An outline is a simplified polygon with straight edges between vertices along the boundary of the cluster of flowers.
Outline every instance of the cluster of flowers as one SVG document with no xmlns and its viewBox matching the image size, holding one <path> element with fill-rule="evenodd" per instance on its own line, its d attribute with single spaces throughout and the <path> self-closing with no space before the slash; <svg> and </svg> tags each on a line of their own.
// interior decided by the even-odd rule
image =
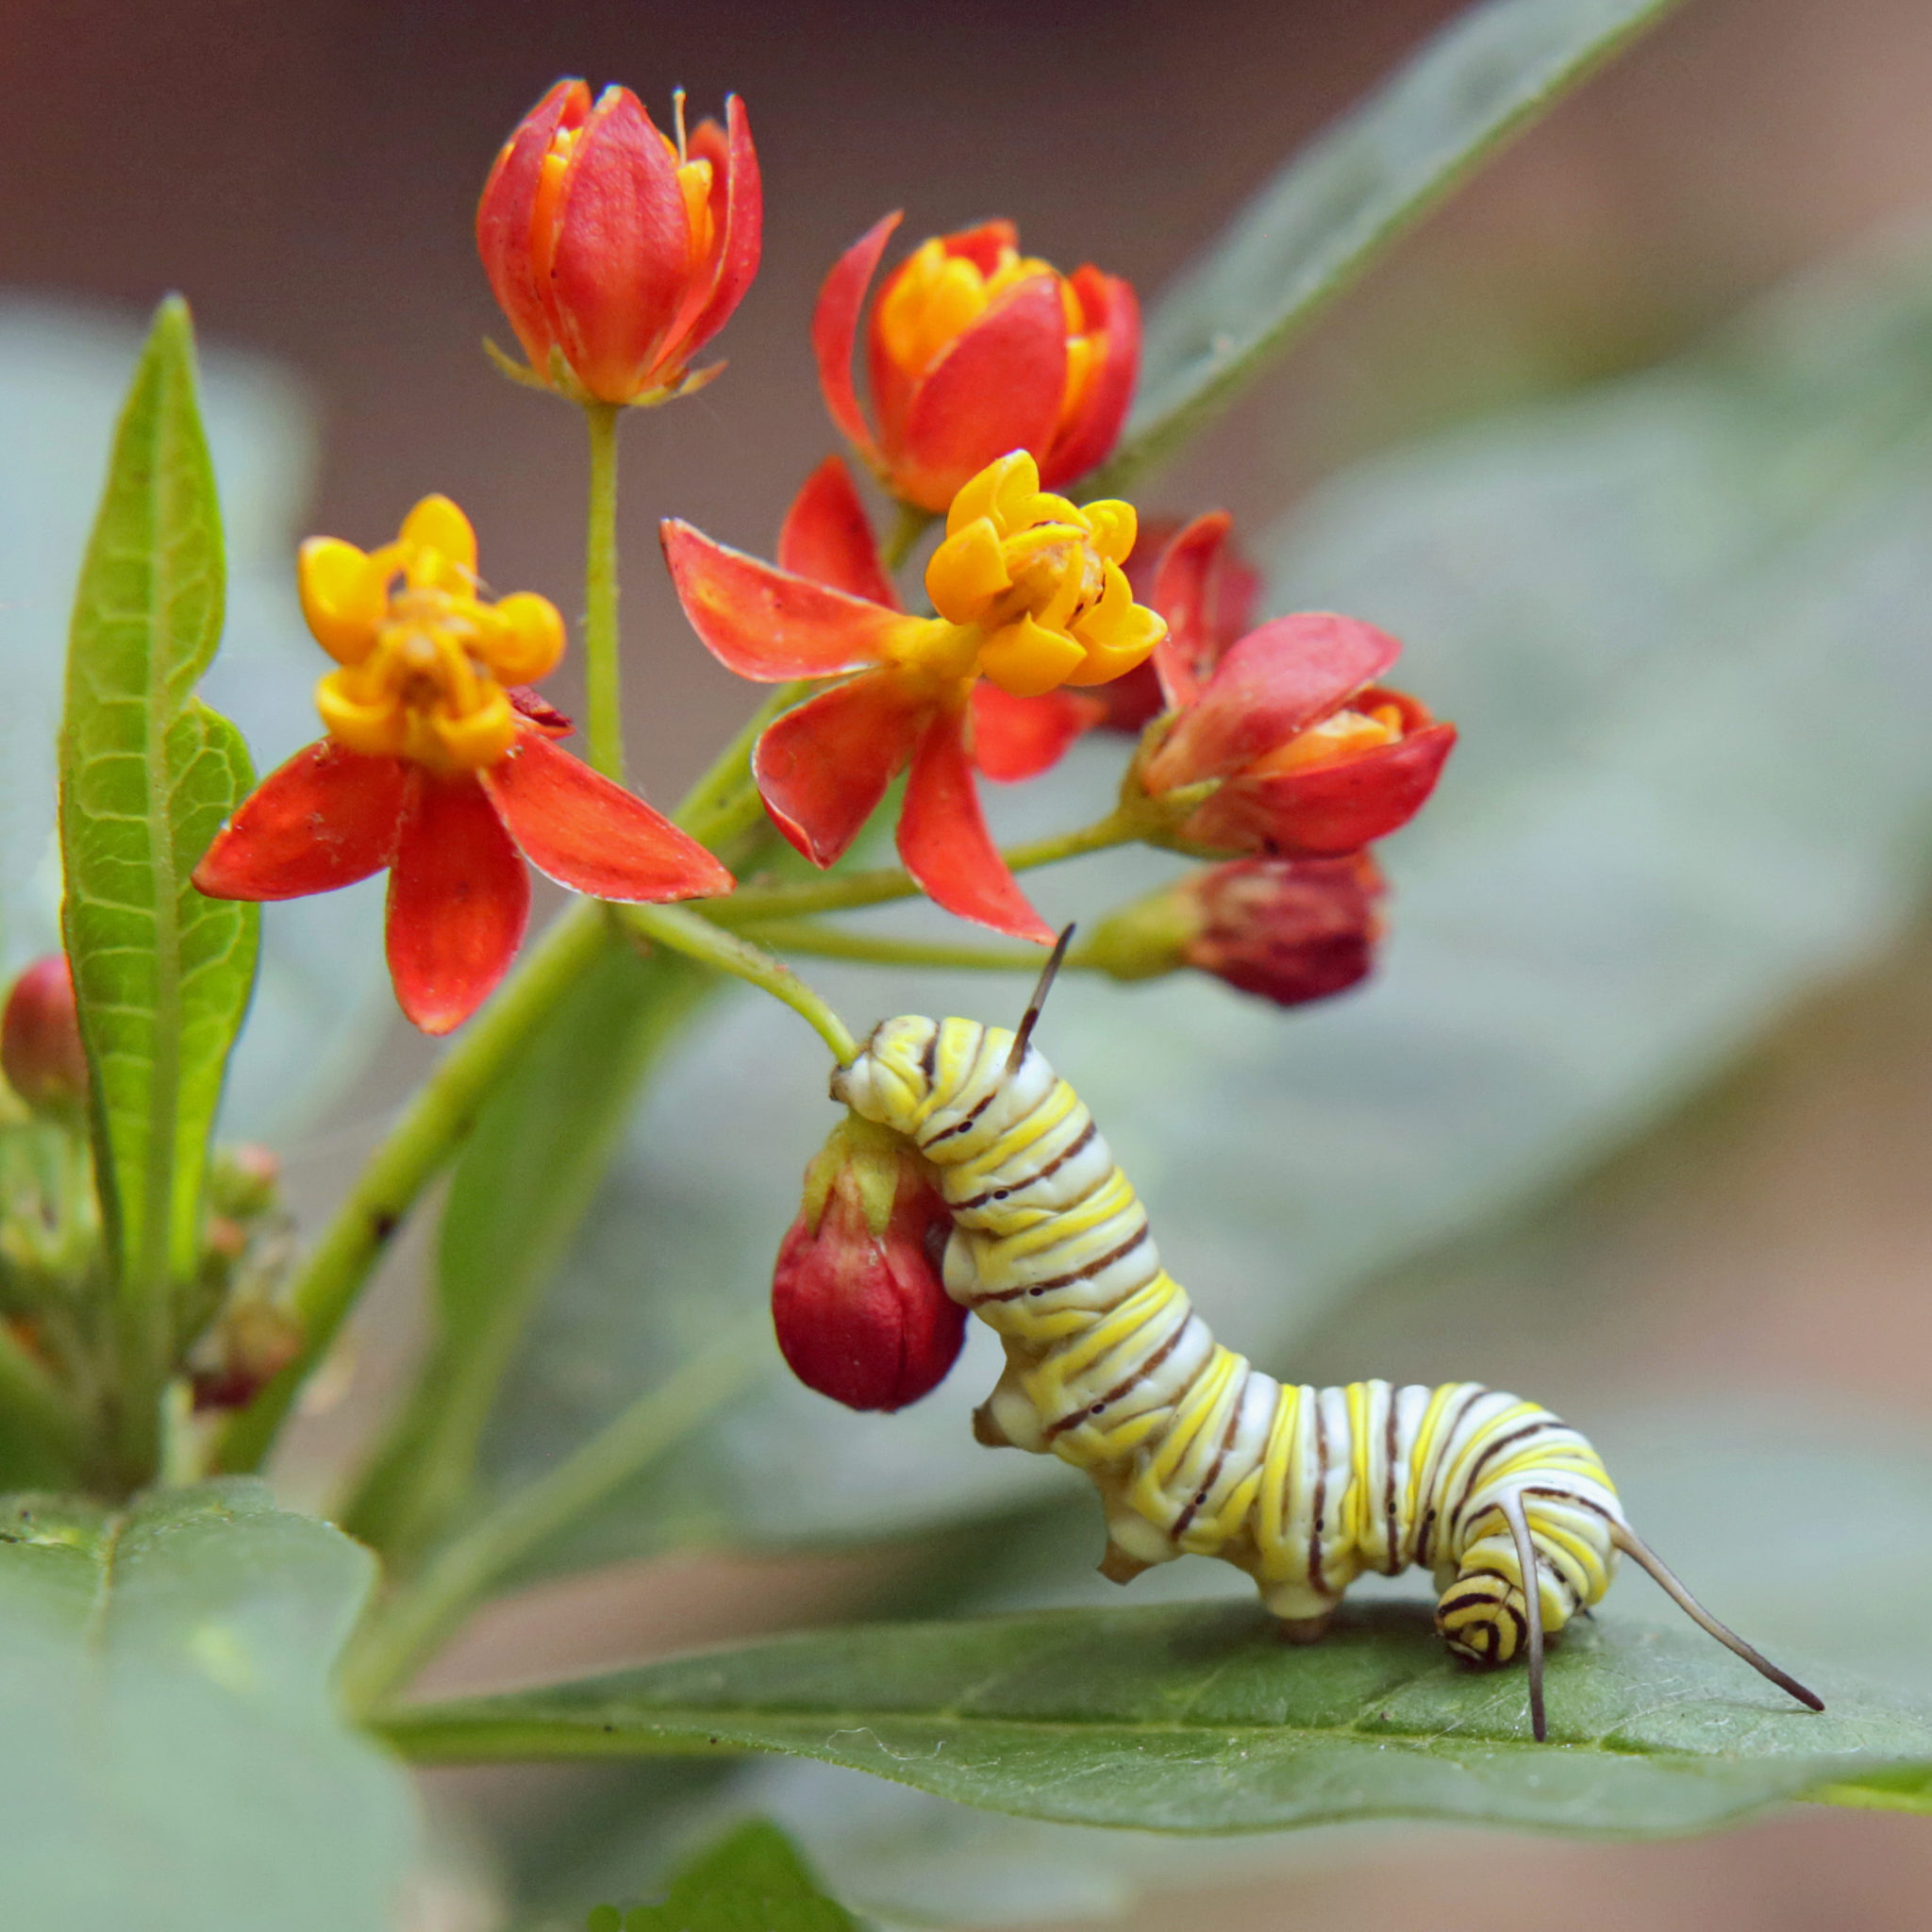
<svg viewBox="0 0 1932 1932">
<path fill-rule="evenodd" d="M 832 422 L 911 527 L 944 518 L 923 576 L 930 615 L 902 606 L 851 470 L 833 456 L 806 481 L 768 563 L 671 521 L 663 548 L 685 613 L 710 652 L 744 678 L 792 688 L 756 744 L 750 772 L 773 826 L 820 868 L 839 862 L 901 774 L 897 847 L 910 877 L 941 908 L 1024 941 L 1051 939 L 986 827 L 975 782 L 1033 777 L 1093 728 L 1138 735 L 1123 797 L 1144 839 L 1214 862 L 1101 925 L 1089 956 L 1124 978 L 1191 964 L 1286 1005 L 1338 992 L 1368 972 L 1380 930 L 1381 881 L 1367 848 L 1408 820 L 1432 790 L 1455 733 L 1382 681 L 1400 647 L 1371 625 L 1326 613 L 1250 624 L 1257 585 L 1219 513 L 1150 533 L 1124 501 L 1075 502 L 1059 491 L 1108 458 L 1124 428 L 1139 368 L 1139 308 L 1129 284 L 1089 266 L 1064 276 L 997 221 L 922 242 L 869 293 L 899 216 L 888 216 L 854 243 L 826 277 L 810 333 Z M 388 957 L 401 1007 L 426 1032 L 458 1025 L 508 970 L 528 918 L 527 860 L 563 885 L 602 899 L 641 902 L 718 897 L 735 883 L 717 857 L 631 792 L 558 747 L 571 726 L 528 687 L 556 668 L 566 643 L 560 613 L 540 595 L 482 596 L 473 531 L 454 503 L 431 496 L 375 552 L 316 538 L 300 554 L 302 608 L 336 666 L 317 691 L 326 736 L 271 774 L 223 831 L 194 874 L 206 893 L 262 900 L 326 891 L 389 869 Z M 509 372 L 596 410 L 658 404 L 708 382 L 723 365 L 692 366 L 748 290 L 759 259 L 762 197 L 744 108 L 665 136 L 629 91 L 568 80 L 546 94 L 503 147 L 477 210 L 482 262 L 526 359 Z M 894 1407 L 930 1388 L 959 1344 L 928 1250 L 934 1209 L 893 1150 L 866 1145 L 818 1167 L 778 1274 L 780 1341 L 806 1380 L 858 1407 Z"/>
</svg>

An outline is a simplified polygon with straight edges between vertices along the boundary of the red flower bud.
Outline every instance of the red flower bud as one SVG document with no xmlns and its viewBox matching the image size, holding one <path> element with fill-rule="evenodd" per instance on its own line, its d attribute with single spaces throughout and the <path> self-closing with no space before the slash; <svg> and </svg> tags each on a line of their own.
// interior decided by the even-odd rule
<svg viewBox="0 0 1932 1932">
<path fill-rule="evenodd" d="M 1222 782 L 1177 829 L 1177 841 L 1205 853 L 1339 858 L 1403 826 L 1429 797 L 1456 739 L 1455 726 L 1436 721 L 1421 702 L 1374 681 L 1399 656 L 1399 642 L 1366 623 L 1331 613 L 1310 612 L 1276 619 L 1245 635 L 1225 653 L 1198 694 L 1185 704 L 1145 765 L 1141 782 L 1152 795 L 1216 779 Z"/>
<path fill-rule="evenodd" d="M 1020 449 L 1036 458 L 1041 487 L 1052 491 L 1094 468 L 1110 453 L 1124 422 L 1140 363 L 1140 318 L 1132 285 L 1087 265 L 1066 277 L 1042 259 L 1020 257 L 1014 225 L 1001 220 L 925 242 L 884 281 L 867 319 L 866 357 L 875 430 L 859 408 L 852 366 L 867 288 L 900 216 L 876 223 L 836 264 L 824 285 L 811 330 L 823 391 L 833 420 L 893 494 L 924 509 L 942 513 L 964 484 L 996 458 Z"/>
<path fill-rule="evenodd" d="M 43 958 L 25 969 L 13 984 L 0 1020 L 0 1064 L 17 1095 L 37 1112 L 73 1120 L 85 1105 L 89 1081 L 70 968 L 63 953 Z"/>
<path fill-rule="evenodd" d="M 708 380 L 717 369 L 690 374 L 689 360 L 727 321 L 756 275 L 761 245 L 761 187 L 745 113 L 735 96 L 726 100 L 727 129 L 708 119 L 684 141 L 680 94 L 675 143 L 658 131 L 629 89 L 608 87 L 594 104 L 583 80 L 557 82 L 512 133 L 492 168 L 477 208 L 476 238 L 486 274 L 539 381 L 580 400 L 627 404 L 658 401 Z"/>
<path fill-rule="evenodd" d="M 854 1117 L 837 1128 L 807 1172 L 803 1208 L 781 1242 L 774 1276 L 773 1314 L 780 1349 L 800 1381 L 858 1410 L 896 1410 L 928 1393 L 948 1373 L 962 1347 L 966 1310 L 947 1296 L 939 1267 L 951 1220 L 925 1164 L 900 1137 Z"/>
<path fill-rule="evenodd" d="M 1241 991 L 1289 1008 L 1332 996 L 1361 981 L 1372 971 L 1384 926 L 1379 908 L 1387 885 L 1367 853 L 1337 858 L 1248 858 L 1208 868 L 1111 914 L 1101 922 L 1082 952 L 1089 962 L 1123 979 L 1151 977 L 1188 966 L 1212 974 Z"/>
</svg>

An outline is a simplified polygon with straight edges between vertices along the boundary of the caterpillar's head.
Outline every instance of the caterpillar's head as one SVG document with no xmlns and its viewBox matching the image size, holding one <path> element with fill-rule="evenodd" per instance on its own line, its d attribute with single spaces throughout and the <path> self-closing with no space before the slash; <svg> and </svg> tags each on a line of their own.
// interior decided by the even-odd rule
<svg viewBox="0 0 1932 1932">
<path fill-rule="evenodd" d="M 835 1070 L 830 1080 L 830 1097 L 850 1107 L 860 1117 L 910 1136 L 931 1089 L 934 1051 L 941 1023 L 924 1016 L 908 1015 L 881 1021 L 851 1064 Z"/>
</svg>

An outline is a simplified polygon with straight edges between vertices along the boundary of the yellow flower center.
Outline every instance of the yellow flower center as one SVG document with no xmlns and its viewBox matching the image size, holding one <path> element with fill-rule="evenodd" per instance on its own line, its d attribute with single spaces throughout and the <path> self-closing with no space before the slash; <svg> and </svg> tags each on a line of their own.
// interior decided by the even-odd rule
<svg viewBox="0 0 1932 1932">
<path fill-rule="evenodd" d="M 908 640 L 906 658 L 937 675 L 984 675 L 1014 695 L 1035 696 L 1061 685 L 1096 685 L 1115 679 L 1142 661 L 1166 632 L 1158 614 L 1135 603 L 1121 565 L 1131 553 L 1137 533 L 1135 510 L 1127 503 L 1106 499 L 1081 508 L 1040 489 L 1038 466 L 1031 455 L 1018 450 L 997 460 L 961 487 L 947 515 L 947 534 L 928 565 L 925 582 L 940 621 Z"/>
<path fill-rule="evenodd" d="M 1095 340 L 1084 333 L 1084 314 L 1072 286 L 1044 259 L 1022 257 L 1012 246 L 1000 247 L 991 275 L 964 256 L 949 254 L 941 237 L 924 242 L 896 274 L 881 297 L 875 324 L 888 356 L 908 379 L 917 381 L 962 333 L 977 322 L 999 297 L 1025 279 L 1045 275 L 1057 282 L 1066 322 L 1068 370 L 1060 414 L 1063 423 L 1077 409 L 1099 362 Z"/>
<path fill-rule="evenodd" d="M 1404 718 L 1400 706 L 1383 703 L 1365 712 L 1345 708 L 1294 736 L 1259 759 L 1251 769 L 1255 774 L 1281 774 L 1357 756 L 1400 740 L 1404 734 Z"/>
<path fill-rule="evenodd" d="M 313 635 L 341 666 L 318 683 L 316 703 L 331 736 L 345 748 L 369 755 L 405 758 L 444 774 L 480 769 L 501 758 L 514 741 L 518 724 L 505 688 L 546 675 L 561 657 L 565 639 L 561 616 L 546 599 L 525 591 L 491 604 L 477 597 L 475 534 L 459 508 L 446 498 L 432 495 L 412 508 L 396 541 L 368 554 L 336 539 L 310 539 L 302 548 L 298 574 L 303 606 Z"/>
</svg>

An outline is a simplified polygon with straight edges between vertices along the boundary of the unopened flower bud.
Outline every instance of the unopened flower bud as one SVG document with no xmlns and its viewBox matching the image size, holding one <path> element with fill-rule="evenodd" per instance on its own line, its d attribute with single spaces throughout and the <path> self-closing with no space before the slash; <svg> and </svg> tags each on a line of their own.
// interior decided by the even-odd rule
<svg viewBox="0 0 1932 1932">
<path fill-rule="evenodd" d="M 217 1149 L 209 1168 L 208 1188 L 210 1207 L 215 1213 L 243 1223 L 255 1221 L 275 1209 L 279 1204 L 280 1161 L 272 1149 L 256 1143 L 238 1143 Z"/>
<path fill-rule="evenodd" d="M 191 1365 L 192 1402 L 196 1411 L 242 1408 L 301 1351 L 302 1328 L 292 1313 L 265 1300 L 247 1300 L 231 1305 L 200 1353 L 206 1357 Z"/>
<path fill-rule="evenodd" d="M 1359 852 L 1341 858 L 1241 860 L 1208 868 L 1116 911 L 1099 924 L 1083 951 L 1084 961 L 1123 980 L 1149 977 L 1186 967 L 1211 974 L 1237 989 L 1290 1008 L 1338 994 L 1369 975 L 1384 927 L 1379 907 L 1387 887 L 1372 858 Z"/>
<path fill-rule="evenodd" d="M 85 1106 L 89 1079 L 70 968 L 64 954 L 54 954 L 38 960 L 20 974 L 9 992 L 0 1023 L 0 1064 L 15 1092 L 36 1112 L 72 1121 Z"/>
<path fill-rule="evenodd" d="M 837 1127 L 807 1172 L 802 1210 L 780 1244 L 773 1284 L 773 1312 L 779 1346 L 791 1369 L 807 1386 L 857 1410 L 896 1410 L 932 1391 L 950 1370 L 962 1345 L 966 1311 L 944 1291 L 940 1266 L 950 1218 L 925 1163 L 902 1138 L 854 1116 Z"/>
</svg>

